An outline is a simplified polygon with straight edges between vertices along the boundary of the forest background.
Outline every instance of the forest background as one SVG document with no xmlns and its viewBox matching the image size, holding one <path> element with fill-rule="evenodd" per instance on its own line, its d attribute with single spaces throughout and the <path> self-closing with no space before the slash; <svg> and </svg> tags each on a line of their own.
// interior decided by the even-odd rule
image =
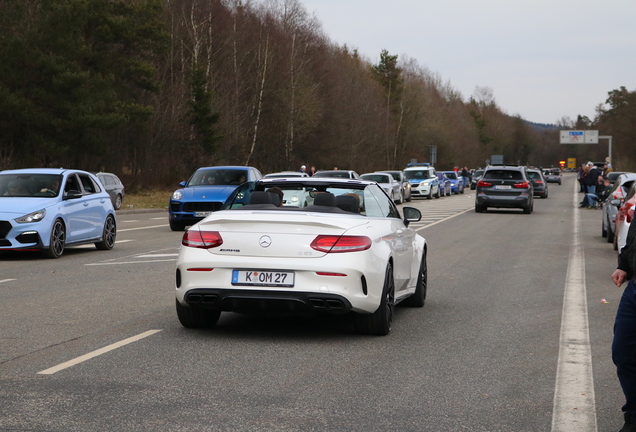
<svg viewBox="0 0 636 432">
<path fill-rule="evenodd" d="M 429 162 L 430 146 L 437 146 L 437 169 L 483 166 L 492 155 L 503 155 L 505 162 L 550 167 L 569 157 L 602 162 L 607 154 L 607 145 L 559 145 L 559 129 L 594 129 L 613 137 L 613 160 L 615 169 L 636 171 L 636 156 L 632 139 L 636 134 L 636 93 L 623 88 L 608 90 L 608 100 L 599 102 L 594 120 L 581 115 L 574 121 L 565 116 L 553 125 L 537 125 L 499 107 L 491 89 L 479 86 L 467 99 L 438 75 L 409 57 L 381 51 L 377 64 L 359 55 L 354 48 L 334 45 L 299 0 L 0 0 L 0 169 L 31 167 L 64 167 L 117 173 L 129 189 L 174 186 L 201 165 L 253 165 L 264 173 L 297 169 L 303 164 L 321 169 L 353 169 L 361 173 L 385 169 L 402 169 L 409 161 Z"/>
</svg>

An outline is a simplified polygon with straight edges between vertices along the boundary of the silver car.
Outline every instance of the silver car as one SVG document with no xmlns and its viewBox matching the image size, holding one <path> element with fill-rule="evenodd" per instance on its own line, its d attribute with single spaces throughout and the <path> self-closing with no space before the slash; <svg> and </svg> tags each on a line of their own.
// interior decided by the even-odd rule
<svg viewBox="0 0 636 432">
<path fill-rule="evenodd" d="M 394 180 L 394 179 L 389 173 L 381 172 L 376 172 L 374 173 L 368 173 L 361 175 L 361 179 L 366 180 L 373 181 L 377 183 L 394 202 L 401 204 L 402 200 L 401 184 Z"/>
<path fill-rule="evenodd" d="M 616 231 L 615 226 L 615 221 L 619 205 L 628 193 L 629 189 L 636 179 L 636 173 L 624 173 L 619 175 L 611 189 L 606 200 L 602 203 L 602 236 L 607 238 L 607 243 L 613 243 Z"/>
<path fill-rule="evenodd" d="M 412 200 L 411 191 L 411 185 L 409 181 L 406 177 L 403 171 L 398 170 L 394 170 L 388 171 L 389 170 L 381 172 L 389 173 L 397 182 L 401 184 L 402 188 L 402 200 L 399 202 L 403 202 L 405 201 L 409 202 Z"/>
</svg>

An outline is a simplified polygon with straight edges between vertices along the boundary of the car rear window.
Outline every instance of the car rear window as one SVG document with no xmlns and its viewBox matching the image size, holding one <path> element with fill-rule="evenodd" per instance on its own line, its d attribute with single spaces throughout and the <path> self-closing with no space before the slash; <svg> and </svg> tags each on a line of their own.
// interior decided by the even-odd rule
<svg viewBox="0 0 636 432">
<path fill-rule="evenodd" d="M 367 180 L 373 181 L 379 183 L 390 183 L 389 179 L 387 175 L 382 175 L 368 174 L 370 175 L 365 175 L 361 176 L 362 179 Z"/>
<path fill-rule="evenodd" d="M 541 177 L 541 176 L 538 172 L 528 171 L 528 176 L 532 179 L 540 179 Z"/>
<path fill-rule="evenodd" d="M 496 169 L 492 170 L 487 170 L 482 179 L 487 180 L 523 180 L 523 177 L 520 171 L 512 170 L 507 170 Z"/>
</svg>

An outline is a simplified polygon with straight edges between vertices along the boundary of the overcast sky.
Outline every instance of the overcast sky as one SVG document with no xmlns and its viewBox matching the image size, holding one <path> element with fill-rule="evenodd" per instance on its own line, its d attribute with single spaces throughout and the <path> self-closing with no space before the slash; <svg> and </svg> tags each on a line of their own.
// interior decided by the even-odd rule
<svg viewBox="0 0 636 432">
<path fill-rule="evenodd" d="M 594 119 L 596 106 L 606 101 L 608 91 L 624 86 L 631 91 L 636 90 L 636 0 L 338 0 L 301 0 L 309 13 L 316 15 L 325 32 L 334 43 L 355 48 L 372 62 L 377 63 L 382 49 L 387 49 L 390 54 L 413 58 L 461 92 L 465 99 L 474 94 L 476 86 L 491 88 L 499 108 L 511 115 L 520 115 L 527 120 L 540 123 L 555 123 L 564 116 L 575 120 L 578 113 Z"/>
</svg>

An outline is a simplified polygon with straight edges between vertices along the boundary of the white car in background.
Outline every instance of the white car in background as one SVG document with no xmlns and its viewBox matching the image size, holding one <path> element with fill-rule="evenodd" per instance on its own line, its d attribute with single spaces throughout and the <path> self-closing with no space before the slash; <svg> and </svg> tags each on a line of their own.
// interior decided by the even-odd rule
<svg viewBox="0 0 636 432">
<path fill-rule="evenodd" d="M 309 176 L 306 172 L 294 171 L 283 171 L 281 172 L 271 173 L 264 176 L 264 178 L 279 178 L 298 177 L 309 177 Z"/>
<path fill-rule="evenodd" d="M 411 207 L 402 207 L 403 215 L 374 181 L 308 177 L 295 179 L 262 179 L 254 183 L 245 183 L 233 193 L 220 211 L 215 212 L 189 229 L 183 237 L 176 268 L 176 311 L 181 324 L 188 328 L 213 328 L 224 311 L 249 312 L 266 310 L 299 313 L 352 314 L 356 330 L 361 334 L 386 335 L 391 329 L 395 305 L 400 302 L 415 307 L 422 307 L 425 302 L 427 287 L 427 242 L 408 225 L 421 219 L 420 211 Z M 304 208 L 274 205 L 273 194 L 266 191 L 275 186 L 285 191 L 303 189 L 313 204 Z"/>
<path fill-rule="evenodd" d="M 411 184 L 412 189 L 411 190 L 413 196 L 419 196 L 426 197 L 429 199 L 440 197 L 439 181 L 434 167 L 430 166 L 427 164 L 415 164 L 404 169 L 405 175 Z"/>
<path fill-rule="evenodd" d="M 395 203 L 401 204 L 404 200 L 402 193 L 402 188 L 400 183 L 394 180 L 394 179 L 389 173 L 379 172 L 373 173 L 367 173 L 360 176 L 361 179 L 372 181 L 376 182 Z"/>
</svg>

